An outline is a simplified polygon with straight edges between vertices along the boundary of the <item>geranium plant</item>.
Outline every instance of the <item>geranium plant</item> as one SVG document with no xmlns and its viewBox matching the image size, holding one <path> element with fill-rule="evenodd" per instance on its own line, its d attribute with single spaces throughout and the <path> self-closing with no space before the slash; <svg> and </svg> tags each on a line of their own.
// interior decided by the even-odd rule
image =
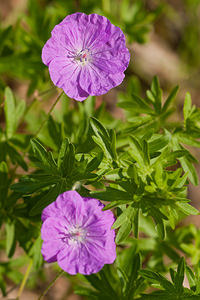
<svg viewBox="0 0 200 300">
<path fill-rule="evenodd" d="M 6 253 L 6 258 L 0 265 L 0 286 L 3 296 L 9 295 L 8 278 L 18 290 L 17 299 L 19 300 L 26 284 L 36 286 L 40 275 L 45 285 L 38 299 L 42 299 L 59 276 L 67 277 L 73 288 L 73 292 L 87 299 L 107 300 L 162 299 L 200 299 L 200 276 L 199 229 L 192 225 L 187 225 L 183 222 L 187 216 L 200 214 L 188 197 L 188 184 L 198 186 L 197 161 L 194 149 L 200 148 L 200 109 L 193 105 L 190 94 L 186 92 L 181 118 L 177 118 L 179 111 L 177 104 L 178 86 L 173 87 L 167 94 L 161 87 L 157 76 L 152 76 L 152 81 L 145 94 L 140 93 L 138 79 L 126 70 L 130 59 L 128 42 L 143 42 L 152 22 L 156 17 L 158 10 L 148 13 L 136 0 L 134 10 L 128 13 L 128 6 L 123 4 L 119 20 L 113 15 L 113 24 L 109 21 L 105 0 L 101 14 L 76 13 L 69 7 L 68 15 L 61 22 L 61 7 L 52 6 L 55 21 L 51 19 L 52 10 L 39 11 L 34 1 L 30 1 L 32 9 L 27 21 L 29 25 L 29 39 L 25 28 L 15 27 L 15 34 L 21 38 L 21 53 L 15 54 L 17 67 L 22 64 L 22 73 L 14 68 L 8 75 L 22 79 L 29 79 L 28 100 L 24 101 L 6 84 L 6 79 L 2 79 L 3 93 L 1 109 L 3 121 L 0 130 L 0 215 L 1 232 L 0 249 Z M 2 58 L 12 57 L 14 50 L 12 34 L 9 27 L 1 30 L 2 48 Z M 106 104 L 107 98 L 101 98 L 104 94 L 122 83 L 124 78 L 124 85 L 119 88 L 114 106 L 121 109 L 119 117 L 114 117 Z M 51 268 L 55 274 L 53 281 L 44 278 L 45 267 Z M 49 102 L 47 110 L 41 105 Z"/>
</svg>

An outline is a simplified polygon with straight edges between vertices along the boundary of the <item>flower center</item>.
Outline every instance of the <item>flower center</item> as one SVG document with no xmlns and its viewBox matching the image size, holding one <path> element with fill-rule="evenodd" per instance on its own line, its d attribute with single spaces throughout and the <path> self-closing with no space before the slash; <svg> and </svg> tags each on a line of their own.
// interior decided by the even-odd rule
<svg viewBox="0 0 200 300">
<path fill-rule="evenodd" d="M 70 244 L 78 243 L 82 243 L 84 242 L 86 238 L 87 232 L 85 229 L 83 229 L 77 225 L 69 229 L 67 234 L 64 238 L 63 240 L 64 242 L 68 242 Z"/>
<path fill-rule="evenodd" d="M 85 65 L 89 62 L 91 61 L 91 54 L 89 50 L 87 49 L 83 49 L 75 55 L 74 59 L 78 64 Z"/>
</svg>

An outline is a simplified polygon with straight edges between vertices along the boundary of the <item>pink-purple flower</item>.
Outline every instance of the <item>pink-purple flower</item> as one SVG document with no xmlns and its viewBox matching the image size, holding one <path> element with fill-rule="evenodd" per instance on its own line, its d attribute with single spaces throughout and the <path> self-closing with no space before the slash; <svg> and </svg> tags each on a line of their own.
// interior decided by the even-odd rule
<svg viewBox="0 0 200 300">
<path fill-rule="evenodd" d="M 104 205 L 99 201 L 97 199 L 81 197 L 76 191 L 68 191 L 58 196 L 55 202 L 52 203 L 43 210 L 42 217 L 43 224 L 41 230 L 41 234 L 43 242 L 42 249 L 42 254 L 46 262 L 52 262 L 57 261 L 59 265 L 62 269 L 70 274 L 82 273 L 87 275 L 98 272 L 104 265 L 113 263 L 116 257 L 115 232 L 110 228 L 114 222 L 114 217 L 112 211 L 102 211 Z"/>
<path fill-rule="evenodd" d="M 55 85 L 63 89 L 68 96 L 82 102 L 90 95 L 100 95 L 104 94 L 114 87 L 120 84 L 123 80 L 124 76 L 124 72 L 129 65 L 130 55 L 125 43 L 125 37 L 121 29 L 113 25 L 106 17 L 95 14 L 87 15 L 83 13 L 75 13 L 66 17 L 62 22 L 55 26 L 51 33 L 51 37 L 44 46 L 42 52 L 42 60 L 49 68 L 50 77 Z"/>
</svg>

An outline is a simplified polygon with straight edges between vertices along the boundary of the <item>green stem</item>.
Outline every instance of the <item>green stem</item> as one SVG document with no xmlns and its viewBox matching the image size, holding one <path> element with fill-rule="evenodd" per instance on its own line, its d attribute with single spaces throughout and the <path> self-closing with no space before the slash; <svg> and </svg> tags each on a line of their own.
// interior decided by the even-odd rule
<svg viewBox="0 0 200 300">
<path fill-rule="evenodd" d="M 54 90 L 55 90 L 55 86 L 52 87 L 46 90 L 39 92 L 38 97 L 39 95 L 39 97 L 44 95 Z"/>
<path fill-rule="evenodd" d="M 20 299 L 20 297 L 22 293 L 28 278 L 32 267 L 33 262 L 32 259 L 31 259 L 28 266 L 23 279 L 18 291 L 17 298 L 18 299 Z"/>
<path fill-rule="evenodd" d="M 57 98 L 56 99 L 56 100 L 51 107 L 48 113 L 46 118 L 45 119 L 41 124 L 41 125 L 34 135 L 35 138 L 39 133 L 47 121 L 51 113 L 60 99 L 61 97 L 64 93 L 65 92 L 61 92 Z"/>
<path fill-rule="evenodd" d="M 52 287 L 56 280 L 64 274 L 64 271 L 63 270 L 59 272 L 56 276 L 50 283 L 44 291 L 40 296 L 38 299 L 39 300 L 43 299 L 43 297 L 47 294 L 48 290 Z"/>
<path fill-rule="evenodd" d="M 27 107 L 24 114 L 23 119 L 22 117 L 21 122 L 25 119 L 25 117 L 28 113 L 37 100 L 38 100 L 37 97 L 34 97 L 34 98 L 31 102 Z M 52 91 L 53 90 L 55 90 L 55 87 L 53 87 L 49 89 L 41 92 L 38 94 L 38 97 L 40 97 Z"/>
</svg>

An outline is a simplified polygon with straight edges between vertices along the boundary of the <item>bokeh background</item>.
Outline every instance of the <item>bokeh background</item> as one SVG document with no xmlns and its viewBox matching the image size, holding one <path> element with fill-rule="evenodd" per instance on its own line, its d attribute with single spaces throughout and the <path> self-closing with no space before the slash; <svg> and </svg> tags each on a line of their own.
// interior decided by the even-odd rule
<svg viewBox="0 0 200 300">
<path fill-rule="evenodd" d="M 97 98 L 97 104 L 105 101 L 107 110 L 115 117 L 124 119 L 123 112 L 116 104 L 121 92 L 125 92 L 131 80 L 134 84 L 135 90 L 143 95 L 149 86 L 153 76 L 158 75 L 163 91 L 167 94 L 171 88 L 178 84 L 180 88 L 176 103 L 177 113 L 174 117 L 176 121 L 183 119 L 182 112 L 184 98 L 186 92 L 190 92 L 195 105 L 200 106 L 200 0 L 68 0 L 0 0 L 0 106 L 2 105 L 5 86 L 10 86 L 17 97 L 23 99 L 29 104 L 35 99 L 35 113 L 39 114 L 41 110 L 47 111 L 55 99 L 54 89 L 49 79 L 48 68 L 41 63 L 41 50 L 55 24 L 59 23 L 66 15 L 79 11 L 87 13 L 97 13 L 106 16 L 114 24 L 122 28 L 127 38 L 127 45 L 131 53 L 131 61 L 126 73 L 126 77 L 122 85 L 112 90 L 106 95 Z M 42 274 L 39 280 L 33 274 L 29 281 L 27 289 L 22 294 L 21 300 L 36 299 L 55 276 L 55 271 L 46 265 L 45 278 Z M 60 278 L 52 288 L 45 298 L 49 300 L 83 299 L 73 294 L 72 283 L 65 278 Z M 189 185 L 189 197 L 195 207 L 200 208 L 199 200 L 200 188 Z M 185 219 L 185 224 L 193 223 L 199 228 L 200 222 L 198 215 Z M 7 299 L 15 299 L 18 289 L 10 282 L 10 292 Z M 4 121 L 3 111 L 0 109 L 0 126 L 4 127 Z M 196 157 L 200 158 L 199 150 L 193 150 Z M 0 259 L 4 262 L 5 256 L 1 251 Z M 49 91 L 47 96 L 43 97 L 44 91 Z M 20 129 L 23 133 L 23 123 Z M 19 249 L 15 256 L 21 253 Z M 200 174 L 198 166 L 196 171 Z"/>
</svg>

